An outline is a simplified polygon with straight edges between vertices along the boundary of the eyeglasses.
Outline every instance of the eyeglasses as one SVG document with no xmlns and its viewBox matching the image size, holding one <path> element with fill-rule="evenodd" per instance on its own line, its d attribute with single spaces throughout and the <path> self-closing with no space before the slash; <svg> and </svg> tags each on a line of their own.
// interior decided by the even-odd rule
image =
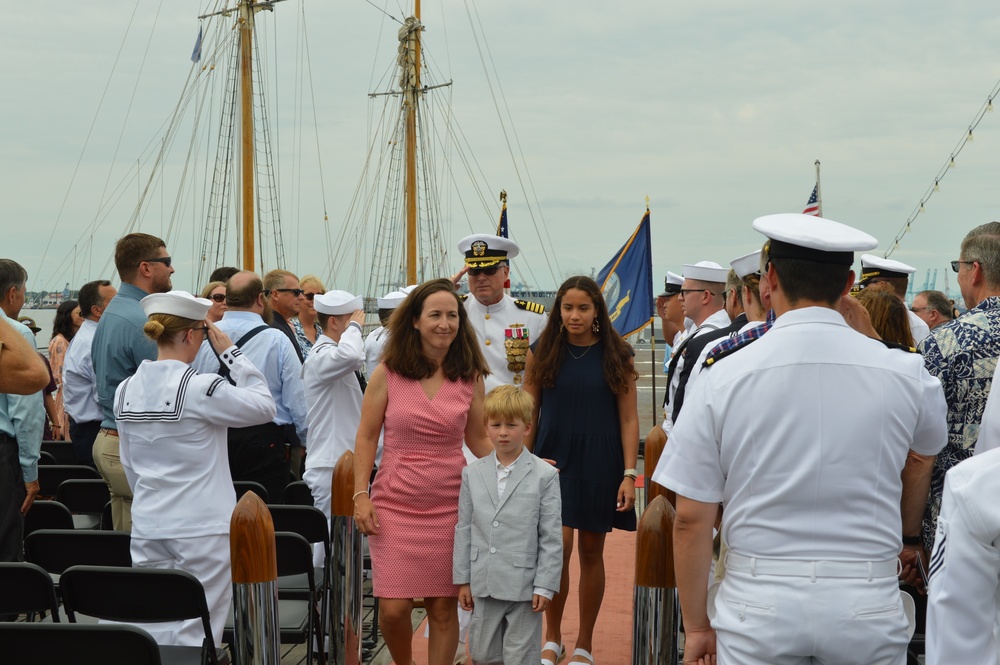
<svg viewBox="0 0 1000 665">
<path fill-rule="evenodd" d="M 296 289 L 284 288 L 279 288 L 277 289 L 265 289 L 263 292 L 264 296 L 267 297 L 276 292 L 287 293 L 292 293 L 295 297 L 299 297 L 303 294 L 303 290 L 300 288 Z"/>
<path fill-rule="evenodd" d="M 301 295 L 304 295 L 307 300 L 312 301 L 313 301 L 316 295 L 319 295 L 316 293 L 309 292 L 305 292 Z"/>
<path fill-rule="evenodd" d="M 162 263 L 165 267 L 170 268 L 172 261 L 172 257 L 168 256 L 166 257 L 158 257 L 144 260 L 143 262 L 150 263 Z"/>
<path fill-rule="evenodd" d="M 498 271 L 501 266 L 499 265 L 494 265 L 494 266 L 483 268 L 470 268 L 467 272 L 468 275 L 474 277 L 484 274 L 488 276 L 494 276 Z"/>
<path fill-rule="evenodd" d="M 226 294 L 220 293 L 212 294 L 208 297 L 217 303 L 221 303 L 225 302 L 226 298 Z"/>
<path fill-rule="evenodd" d="M 917 313 L 921 311 L 927 311 L 931 309 L 930 307 L 910 307 L 910 311 L 914 313 Z"/>
<path fill-rule="evenodd" d="M 679 293 L 682 297 L 686 297 L 686 294 L 691 293 L 695 293 L 706 292 L 713 296 L 716 295 L 714 292 L 708 289 L 680 289 Z"/>
<path fill-rule="evenodd" d="M 968 264 L 970 265 L 979 262 L 977 261 L 973 261 L 953 260 L 950 264 L 953 271 L 957 273 L 960 271 L 960 264 Z"/>
</svg>

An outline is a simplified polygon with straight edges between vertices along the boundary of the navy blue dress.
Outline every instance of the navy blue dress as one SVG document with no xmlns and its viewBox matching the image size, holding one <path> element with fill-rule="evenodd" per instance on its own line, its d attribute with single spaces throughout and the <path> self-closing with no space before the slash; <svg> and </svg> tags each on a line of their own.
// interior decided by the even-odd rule
<svg viewBox="0 0 1000 665">
<path fill-rule="evenodd" d="M 561 485 L 563 526 L 594 532 L 610 532 L 612 528 L 634 531 L 636 527 L 636 511 L 617 512 L 617 493 L 624 476 L 624 461 L 617 399 L 605 381 L 603 371 L 603 342 L 597 342 L 591 348 L 568 345 L 553 388 L 542 387 L 539 419 L 533 452 L 539 457 L 556 460 Z"/>
</svg>

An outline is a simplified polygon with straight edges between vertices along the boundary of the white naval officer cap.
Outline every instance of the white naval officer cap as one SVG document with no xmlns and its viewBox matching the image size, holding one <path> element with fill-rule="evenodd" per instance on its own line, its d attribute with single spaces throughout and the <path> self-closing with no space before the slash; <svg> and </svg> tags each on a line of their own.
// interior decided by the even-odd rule
<svg viewBox="0 0 1000 665">
<path fill-rule="evenodd" d="M 863 285 L 875 278 L 879 277 L 884 278 L 908 278 L 910 274 L 914 273 L 916 269 L 909 265 L 898 261 L 880 257 L 869 254 L 863 254 L 861 258 L 862 273 L 860 283 Z"/>
<path fill-rule="evenodd" d="M 728 275 L 728 270 L 717 263 L 710 261 L 701 261 L 694 264 L 683 264 L 683 278 L 715 283 L 726 283 Z"/>
<path fill-rule="evenodd" d="M 683 277 L 675 272 L 668 271 L 664 279 L 664 291 L 656 297 L 665 297 L 675 295 L 680 292 L 683 282 Z"/>
<path fill-rule="evenodd" d="M 196 297 L 189 293 L 181 290 L 173 290 L 166 293 L 153 293 L 142 298 L 140 302 L 144 312 L 148 317 L 154 314 L 166 314 L 196 321 L 205 320 L 213 302 L 204 298 Z"/>
<path fill-rule="evenodd" d="M 784 213 L 759 217 L 753 221 L 753 228 L 769 239 L 763 251 L 770 258 L 783 258 L 852 266 L 854 260 L 854 252 L 871 250 L 878 246 L 878 241 L 872 236 L 864 232 L 836 221 L 804 214 Z"/>
<path fill-rule="evenodd" d="M 363 300 L 361 296 L 356 296 L 348 292 L 340 290 L 332 290 L 314 297 L 314 306 L 317 312 L 329 315 L 339 315 L 350 314 L 357 310 L 362 309 L 363 305 Z"/>
<path fill-rule="evenodd" d="M 420 285 L 418 284 L 411 284 L 413 285 L 408 285 L 399 289 L 400 292 L 407 296 Z"/>
<path fill-rule="evenodd" d="M 377 299 L 377 305 L 378 309 L 395 309 L 404 301 L 408 294 L 400 290 L 392 291 Z"/>
<path fill-rule="evenodd" d="M 755 250 L 755 251 L 732 260 L 730 264 L 738 277 L 742 279 L 750 275 L 760 272 L 760 258 L 761 250 Z"/>
<path fill-rule="evenodd" d="M 471 268 L 480 268 L 492 266 L 515 257 L 519 254 L 519 246 L 512 240 L 499 236 L 487 234 L 474 234 L 461 239 L 458 244 L 458 249 L 465 254 L 465 265 Z"/>
</svg>

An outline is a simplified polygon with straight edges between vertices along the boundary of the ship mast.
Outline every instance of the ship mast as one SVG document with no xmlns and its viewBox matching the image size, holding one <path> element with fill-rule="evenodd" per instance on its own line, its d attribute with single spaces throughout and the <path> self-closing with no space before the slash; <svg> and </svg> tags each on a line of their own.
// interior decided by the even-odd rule
<svg viewBox="0 0 1000 665">
<path fill-rule="evenodd" d="M 255 234 L 254 135 L 252 58 L 254 15 L 257 8 L 253 6 L 252 0 L 241 0 L 239 8 L 240 41 L 241 114 L 242 220 L 242 257 L 244 270 L 253 271 L 255 262 Z"/>
<path fill-rule="evenodd" d="M 409 82 L 410 86 L 404 92 L 404 103 L 406 110 L 405 137 L 405 170 L 404 189 L 406 204 L 406 246 L 405 250 L 406 284 L 413 284 L 417 282 L 417 230 L 418 226 L 417 209 L 417 171 L 416 167 L 417 133 L 417 111 L 420 82 L 420 27 L 411 33 L 413 64 L 413 75 Z M 419 27 L 421 11 L 421 0 L 415 0 L 415 10 L 414 17 Z"/>
</svg>

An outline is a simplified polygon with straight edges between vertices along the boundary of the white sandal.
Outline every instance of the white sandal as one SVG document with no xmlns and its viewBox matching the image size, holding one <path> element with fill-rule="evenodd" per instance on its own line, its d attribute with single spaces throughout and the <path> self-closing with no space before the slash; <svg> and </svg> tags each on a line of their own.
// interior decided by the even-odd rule
<svg viewBox="0 0 1000 665">
<path fill-rule="evenodd" d="M 566 659 L 566 653 L 565 646 L 551 641 L 545 643 L 542 648 L 542 651 L 551 651 L 557 654 L 557 657 L 555 661 L 547 658 L 541 658 L 541 665 L 557 665 Z"/>
<path fill-rule="evenodd" d="M 584 649 L 580 648 L 576 648 L 573 653 L 571 657 L 575 658 L 578 656 L 585 658 L 591 664 L 589 665 L 594 665 L 594 659 L 591 653 Z M 575 662 L 580 662 L 578 661 L 572 661 Z"/>
</svg>

